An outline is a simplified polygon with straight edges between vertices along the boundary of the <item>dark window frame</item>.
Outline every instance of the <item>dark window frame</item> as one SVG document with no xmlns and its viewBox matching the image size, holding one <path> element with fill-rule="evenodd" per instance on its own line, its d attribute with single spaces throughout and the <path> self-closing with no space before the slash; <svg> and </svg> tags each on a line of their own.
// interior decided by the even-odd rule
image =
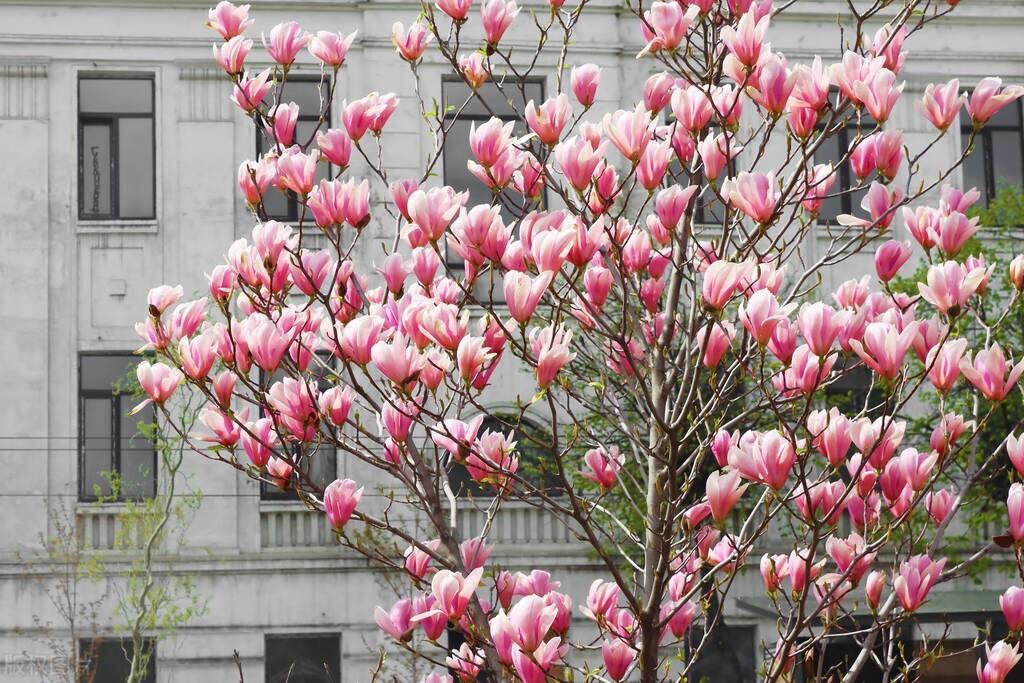
<svg viewBox="0 0 1024 683">
<path fill-rule="evenodd" d="M 330 76 L 315 76 L 311 74 L 291 75 L 285 84 L 286 91 L 288 84 L 312 84 L 321 89 L 326 88 L 325 97 L 327 101 L 327 109 L 323 123 L 329 127 L 333 103 L 330 99 L 332 83 Z M 286 223 L 298 223 L 301 214 L 299 201 L 294 192 L 288 190 L 284 195 L 287 201 L 287 213 L 274 215 L 268 213 L 266 217 L 271 220 L 275 220 Z M 255 143 L 256 154 L 258 158 L 271 150 L 276 144 L 259 125 L 254 125 Z M 321 112 L 314 114 L 304 114 L 301 108 L 296 120 L 296 130 L 302 122 L 320 122 Z M 332 168 L 328 163 L 327 170 L 329 176 Z M 297 138 L 293 144 L 304 142 Z M 264 149 L 264 142 L 268 144 Z M 281 103 L 288 101 L 284 99 Z"/>
<path fill-rule="evenodd" d="M 1012 108 L 1016 116 L 1016 125 L 1008 125 L 989 122 L 977 133 L 975 140 L 975 153 L 981 152 L 981 160 L 983 167 L 985 188 L 981 196 L 987 207 L 998 191 L 998 180 L 995 176 L 994 154 L 992 132 L 999 131 L 1017 134 L 1020 150 L 1022 171 L 1024 171 L 1024 105 L 1018 100 L 1009 104 L 1006 108 Z M 974 131 L 972 122 L 965 109 L 961 109 L 959 119 L 961 138 L 961 155 L 964 146 Z M 1024 192 L 1024 173 L 1022 173 L 1022 182 L 1016 189 Z"/>
<path fill-rule="evenodd" d="M 260 500 L 271 502 L 289 502 L 297 500 L 291 488 L 282 489 L 265 481 L 260 481 Z M 321 360 L 331 364 L 331 370 L 329 375 L 318 379 L 318 389 L 323 390 L 325 383 L 331 383 L 330 374 L 337 375 L 337 367 L 334 356 L 329 353 L 321 351 L 317 353 Z M 320 443 L 315 445 L 315 457 L 323 457 L 322 449 L 326 446 L 331 449 L 334 462 L 333 472 L 336 479 L 338 462 L 337 449 L 334 444 L 321 441 Z M 288 444 L 294 458 L 303 456 L 308 454 L 300 444 Z M 261 385 L 266 381 L 266 373 L 259 369 Z M 323 485 L 330 484 L 333 479 Z M 309 463 L 309 459 L 305 458 L 306 462 Z"/>
<path fill-rule="evenodd" d="M 454 111 L 447 110 L 450 104 L 445 96 L 445 85 L 450 84 L 458 86 L 466 86 L 465 82 L 460 76 L 453 74 L 444 74 L 441 79 L 441 94 L 442 106 L 445 110 L 443 120 L 446 130 L 456 121 L 466 121 L 472 123 L 485 123 L 492 118 L 497 118 L 504 123 L 522 123 L 527 126 L 525 119 L 525 108 L 521 116 L 512 113 L 505 114 L 488 112 L 483 114 L 467 113 L 458 114 Z M 541 103 L 545 102 L 547 86 L 546 79 L 542 76 L 530 76 L 525 78 L 506 77 L 502 83 L 502 88 L 513 88 L 516 97 L 521 94 L 520 88 L 530 85 L 539 86 L 540 90 L 539 98 Z M 449 147 L 445 145 L 441 160 L 443 177 L 446 167 L 446 157 Z M 547 206 L 547 190 L 546 185 L 541 191 L 541 206 Z M 461 259 L 454 262 L 449 258 L 449 268 L 456 264 L 461 270 Z M 530 101 L 524 97 L 523 102 L 524 107 Z M 444 181 L 446 185 L 451 185 L 445 176 Z M 483 87 L 493 85 L 489 80 Z M 462 161 L 473 160 L 471 156 Z M 455 188 L 458 192 L 466 188 Z M 483 99 L 474 94 L 475 99 Z M 492 196 L 493 206 L 496 196 Z M 506 104 L 509 99 L 506 95 Z"/>
<path fill-rule="evenodd" d="M 116 220 L 135 221 L 149 221 L 156 220 L 157 208 L 157 179 L 156 76 L 154 72 L 78 72 L 76 86 L 77 101 L 78 169 L 77 185 L 78 189 L 78 220 L 87 222 Z M 152 215 L 124 217 L 120 215 L 120 179 L 118 163 L 119 145 L 117 122 L 121 119 L 149 119 L 152 123 Z M 85 169 L 84 132 L 85 126 L 106 126 L 109 132 L 110 142 L 110 213 L 85 215 L 84 177 Z M 81 112 L 81 82 L 89 80 L 137 80 L 149 82 L 151 110 L 148 114 L 135 112 Z"/>
<path fill-rule="evenodd" d="M 815 219 L 818 224 L 835 224 L 837 215 L 846 214 L 853 214 L 859 205 L 853 205 L 858 192 L 866 192 L 870 186 L 871 176 L 862 183 L 856 183 L 850 163 L 851 144 L 860 136 L 865 138 L 877 129 L 877 123 L 865 111 L 860 118 L 851 118 L 829 138 L 836 140 L 839 152 L 839 159 L 814 159 L 813 164 L 832 162 L 836 181 L 827 194 L 828 199 L 839 199 L 840 206 L 836 216 L 826 216 L 824 203 Z M 817 125 L 814 132 L 820 135 L 826 130 L 825 125 Z M 818 152 L 822 149 L 819 145 Z"/>
<path fill-rule="evenodd" d="M 267 660 L 270 649 L 270 642 L 275 641 L 283 642 L 285 641 L 306 639 L 311 640 L 315 639 L 324 641 L 333 640 L 337 647 L 338 660 L 332 664 L 336 667 L 330 671 L 330 678 L 333 682 L 341 680 L 342 660 L 341 638 L 342 634 L 336 631 L 323 632 L 279 633 L 264 633 L 264 678 L 267 683 L 275 683 L 277 679 L 271 679 L 272 673 Z M 302 675 L 308 672 L 298 671 L 293 674 Z M 322 671 L 318 670 L 323 675 Z"/>
<path fill-rule="evenodd" d="M 535 452 L 541 450 L 539 446 L 529 439 L 527 435 L 541 433 L 543 429 L 536 421 L 527 416 L 520 418 L 513 414 L 503 413 L 499 410 L 487 414 L 479 428 L 478 435 L 489 429 L 506 434 L 510 431 L 507 422 L 518 425 L 511 429 L 513 438 L 517 443 L 516 452 L 519 457 L 520 468 L 516 475 L 524 477 L 523 464 L 528 464 L 525 448 Z M 451 461 L 447 471 L 447 479 L 456 498 L 492 498 L 495 490 L 493 486 L 480 484 L 473 480 L 464 464 Z M 532 476 L 537 473 L 525 473 L 531 475 L 526 477 L 534 486 L 543 484 L 546 495 L 557 497 L 564 495 L 564 491 L 556 480 L 557 475 L 552 471 L 540 472 L 540 477 Z"/>
<path fill-rule="evenodd" d="M 92 357 L 119 357 L 132 358 L 134 353 L 126 351 L 84 351 L 78 353 L 77 359 L 78 433 L 78 498 L 80 502 L 100 502 L 100 497 L 85 489 L 86 478 L 84 474 L 87 468 L 86 457 L 86 421 L 85 408 L 87 399 L 110 399 L 111 435 L 111 448 L 110 471 L 121 474 L 122 427 L 126 407 L 122 399 L 126 394 L 111 390 L 83 389 L 83 358 Z M 154 442 L 152 452 L 152 462 L 151 475 L 153 496 L 156 493 L 159 481 L 157 448 Z M 119 502 L 144 500 L 146 496 L 125 496 L 123 489 L 118 495 L 109 497 Z"/>
<path fill-rule="evenodd" d="M 129 664 L 129 651 L 134 649 L 131 638 L 112 636 L 99 636 L 92 638 L 83 638 L 78 641 L 78 672 L 84 676 L 83 680 L 98 683 L 105 683 L 113 677 L 102 676 L 103 671 L 92 667 L 93 660 L 99 662 L 102 658 L 96 654 L 103 645 L 112 646 L 117 645 L 126 658 L 123 662 L 118 662 L 120 668 Z M 144 683 L 155 683 L 157 679 L 157 654 L 158 640 L 154 638 L 144 638 L 145 645 L 149 650 Z"/>
</svg>

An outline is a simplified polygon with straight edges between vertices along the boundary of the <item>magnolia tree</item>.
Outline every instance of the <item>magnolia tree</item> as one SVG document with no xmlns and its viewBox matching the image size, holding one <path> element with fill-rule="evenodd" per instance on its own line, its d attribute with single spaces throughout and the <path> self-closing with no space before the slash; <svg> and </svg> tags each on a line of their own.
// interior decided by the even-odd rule
<svg viewBox="0 0 1024 683">
<path fill-rule="evenodd" d="M 980 226 L 965 214 L 980 195 L 948 186 L 963 157 L 949 168 L 922 170 L 921 158 L 968 112 L 975 126 L 964 155 L 991 117 L 1024 93 L 987 77 L 966 96 L 957 81 L 928 86 L 916 104 L 930 138 L 912 150 L 888 119 L 903 95 L 904 45 L 957 5 L 956 1 L 849 2 L 839 61 L 790 62 L 766 42 L 771 26 L 796 0 L 679 0 L 625 5 L 653 72 L 634 107 L 590 116 L 602 75 L 597 65 L 571 65 L 572 48 L 588 14 L 587 0 L 524 17 L 513 0 L 439 0 L 393 28 L 392 41 L 417 82 L 426 50 L 467 84 L 468 99 L 440 106 L 375 92 L 345 103 L 335 119 L 327 108 L 355 34 L 307 33 L 294 21 L 274 26 L 262 43 L 274 67 L 246 72 L 248 7 L 222 2 L 208 14 L 227 93 L 271 142 L 262 158 L 241 164 L 237 180 L 256 225 L 209 274 L 209 296 L 180 304 L 182 287 L 155 287 L 139 330 L 155 358 L 139 364 L 139 381 L 171 426 L 181 424 L 173 407 L 183 394 L 204 396 L 203 434 L 180 433 L 203 455 L 293 494 L 324 515 L 341 543 L 404 577 L 411 597 L 377 609 L 375 620 L 395 644 L 434 667 L 427 680 L 549 682 L 575 675 L 590 680 L 683 680 L 707 644 L 738 574 L 757 566 L 778 629 L 765 639 L 764 680 L 858 680 L 869 666 L 896 681 L 946 653 L 940 638 L 909 652 L 898 639 L 935 586 L 963 575 L 998 546 L 1024 548 L 1024 485 L 1013 482 L 1007 497 L 1009 534 L 953 560 L 946 532 L 965 513 L 965 494 L 1004 458 L 1024 474 L 1024 444 L 1011 433 L 994 435 L 997 451 L 978 451 L 980 436 L 1023 372 L 994 341 L 968 350 L 965 335 L 989 339 L 1020 306 L 1024 256 L 998 274 L 963 251 Z M 584 596 L 568 596 L 548 571 L 509 572 L 491 560 L 490 523 L 510 500 L 533 506 L 570 530 L 603 574 Z M 516 110 L 524 129 L 495 117 L 470 128 L 468 170 L 492 191 L 489 201 L 471 206 L 467 188 L 444 186 L 434 173 L 460 112 L 472 102 L 491 110 L 497 92 Z M 430 152 L 418 177 L 398 177 L 381 162 L 390 117 L 399 106 L 418 108 Z M 318 61 L 329 89 L 312 139 L 296 138 L 297 105 L 288 100 L 293 63 L 304 49 Z M 374 476 L 325 484 L 310 473 L 328 445 Z M 991 645 L 977 669 L 982 683 L 1001 682 L 1020 657 L 1015 637 Z M 482 397 L 497 378 L 519 374 L 531 384 L 515 411 L 493 412 Z M 927 395 L 938 403 L 932 434 L 916 443 L 904 420 Z M 873 253 L 875 271 L 824 292 L 823 274 Z M 840 405 L 830 387 L 865 370 L 872 380 L 865 399 Z M 1024 588 L 1010 587 L 1000 602 L 1012 635 L 1024 628 Z M 857 214 L 818 219 L 824 202 L 848 192 L 864 192 Z M 285 192 L 299 208 L 294 226 L 268 219 L 267 200 Z M 929 265 L 910 296 L 889 284 L 911 258 Z M 466 538 L 457 526 L 459 505 L 486 510 L 483 534 Z M 818 150 L 841 131 L 853 131 L 843 156 L 823 165 Z M 545 74 L 555 93 L 544 102 L 527 101 L 528 77 Z M 826 648 L 840 637 L 858 649 L 843 665 L 827 665 Z M 481 487 L 471 501 L 453 494 L 450 474 L 467 475 Z M 955 386 L 973 385 L 974 399 L 959 413 L 946 399 Z M 502 39 L 516 21 L 535 49 L 507 48 Z M 543 453 L 540 478 L 520 459 L 527 448 Z M 574 610 L 594 623 L 577 636 L 568 630 Z M 1003 288 L 1002 308 L 986 307 L 986 289 Z M 544 430 L 521 428 L 526 413 L 543 417 Z M 450 629 L 465 641 L 456 651 L 445 647 Z M 835 183 L 846 164 L 856 188 Z M 917 244 L 891 238 L 901 224 Z"/>
</svg>

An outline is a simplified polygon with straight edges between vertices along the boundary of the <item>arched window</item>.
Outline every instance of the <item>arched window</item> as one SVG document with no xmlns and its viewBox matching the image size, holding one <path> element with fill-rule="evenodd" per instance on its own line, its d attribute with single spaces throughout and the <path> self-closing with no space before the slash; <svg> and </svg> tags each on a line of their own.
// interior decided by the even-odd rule
<svg viewBox="0 0 1024 683">
<path fill-rule="evenodd" d="M 492 416 L 487 416 L 481 424 L 478 434 L 482 434 L 488 430 L 505 434 L 511 433 L 511 439 L 517 443 L 516 450 L 519 460 L 518 475 L 549 495 L 560 495 L 564 492 L 559 477 L 554 453 L 550 448 L 550 432 L 539 424 L 513 415 L 503 415 L 499 413 Z M 455 495 L 462 497 L 488 497 L 493 495 L 494 487 L 482 485 L 473 480 L 465 466 L 461 464 L 452 462 L 448 469 L 449 482 Z"/>
</svg>

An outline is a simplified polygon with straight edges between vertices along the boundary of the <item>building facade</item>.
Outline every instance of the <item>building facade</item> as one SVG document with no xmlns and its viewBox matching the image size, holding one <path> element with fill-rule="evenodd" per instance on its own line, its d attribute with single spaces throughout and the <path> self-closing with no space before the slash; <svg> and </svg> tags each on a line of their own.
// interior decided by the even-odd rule
<svg viewBox="0 0 1024 683">
<path fill-rule="evenodd" d="M 0 168 L 0 263 L 0 358 L 5 359 L 0 409 L 0 621 L 0 683 L 40 679 L 31 666 L 54 655 L 42 640 L 72 634 L 45 591 L 56 569 L 41 560 L 45 540 L 58 533 L 61 508 L 73 519 L 76 541 L 111 567 L 110 585 L 84 584 L 82 593 L 98 600 L 112 588 L 125 557 L 114 549 L 120 503 L 103 501 L 109 485 L 101 472 L 117 470 L 126 497 L 154 491 L 152 449 L 138 439 L 122 395 L 111 389 L 141 344 L 132 327 L 143 316 L 146 291 L 156 283 L 183 283 L 186 292 L 205 290 L 203 272 L 222 260 L 226 247 L 254 225 L 234 183 L 240 162 L 256 157 L 260 143 L 252 125 L 229 100 L 229 85 L 209 54 L 214 35 L 204 26 L 209 2 L 141 0 L 0 0 L 0 146 L 8 158 Z M 338 549 L 321 518 L 261 488 L 233 470 L 187 457 L 188 482 L 204 496 L 183 547 L 161 569 L 190 575 L 207 611 L 157 643 L 153 677 L 161 682 L 236 680 L 235 650 L 247 681 L 282 681 L 294 664 L 292 681 L 366 681 L 382 639 L 372 621 L 374 605 L 393 603 L 396 594 L 361 558 Z M 390 26 L 415 19 L 418 6 L 397 0 L 267 0 L 254 6 L 255 36 L 283 20 L 298 20 L 307 30 L 359 31 L 337 85 L 333 107 L 372 91 L 395 92 L 402 101 L 389 126 L 383 162 L 399 177 L 417 174 L 431 151 L 417 110 L 414 77 L 390 44 Z M 1024 82 L 1024 7 L 1019 0 L 964 0 L 955 14 L 910 40 L 906 91 L 893 121 L 913 149 L 927 143 L 930 133 L 912 105 L 926 84 L 958 77 L 965 88 L 988 74 Z M 642 43 L 634 18 L 611 0 L 594 2 L 571 53 L 571 62 L 601 65 L 604 75 L 592 117 L 631 105 L 655 64 L 634 58 Z M 528 508 L 509 507 L 495 524 L 496 559 L 510 569 L 548 568 L 579 604 L 597 568 L 565 530 Z M 798 2 L 774 22 L 772 48 L 797 61 L 819 54 L 833 62 L 840 55 L 837 22 L 846 18 L 847 3 L 826 0 Z M 751 680 L 765 618 L 753 598 L 761 591 L 756 576 L 741 578 L 722 651 L 705 669 L 714 681 Z M 990 191 L 1002 182 L 1023 186 L 1024 144 L 1020 106 L 1014 106 L 986 133 L 978 154 L 953 177 Z M 419 88 L 428 102 L 456 87 L 449 66 L 430 56 L 419 69 Z M 923 167 L 941 169 L 958 157 L 963 138 L 954 130 L 922 159 Z M 293 97 L 316 102 L 320 70 L 303 54 Z M 456 145 L 442 163 L 445 182 L 457 186 L 465 180 L 465 145 Z M 113 643 L 117 636 L 108 600 L 99 608 L 95 633 Z M 830 275 L 827 287 L 871 269 L 870 254 Z M 534 87 L 540 97 L 555 91 L 554 62 L 549 56 Z M 496 406 L 513 401 L 519 381 L 513 372 L 490 398 Z M 542 6 L 528 3 L 509 40 L 529 46 L 527 12 Z M 468 506 L 460 514 L 461 529 L 470 534 L 484 519 Z M 360 477 L 356 466 L 338 457 L 328 475 Z M 975 622 L 998 607 L 977 594 Z M 327 678 L 311 661 L 335 662 Z M 283 202 L 274 211 L 292 219 L 294 208 Z M 102 683 L 120 676 L 110 668 L 96 679 Z M 392 227 L 370 227 L 387 239 Z M 386 191 L 377 183 L 372 199 Z"/>
</svg>

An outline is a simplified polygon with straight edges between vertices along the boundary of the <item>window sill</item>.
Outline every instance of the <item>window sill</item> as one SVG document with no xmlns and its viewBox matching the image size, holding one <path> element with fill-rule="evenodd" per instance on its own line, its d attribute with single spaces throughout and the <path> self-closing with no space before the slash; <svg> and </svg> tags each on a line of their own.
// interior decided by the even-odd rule
<svg viewBox="0 0 1024 683">
<path fill-rule="evenodd" d="M 269 512 L 297 512 L 301 511 L 318 512 L 311 510 L 298 500 L 281 500 L 259 499 L 259 510 Z"/>
<path fill-rule="evenodd" d="M 78 500 L 76 504 L 76 511 L 80 513 L 89 514 L 97 514 L 116 513 L 121 511 L 127 506 L 125 501 L 102 502 Z"/>
<path fill-rule="evenodd" d="M 159 224 L 158 220 L 116 220 L 78 221 L 76 231 L 80 234 L 154 234 L 158 232 Z"/>
</svg>

